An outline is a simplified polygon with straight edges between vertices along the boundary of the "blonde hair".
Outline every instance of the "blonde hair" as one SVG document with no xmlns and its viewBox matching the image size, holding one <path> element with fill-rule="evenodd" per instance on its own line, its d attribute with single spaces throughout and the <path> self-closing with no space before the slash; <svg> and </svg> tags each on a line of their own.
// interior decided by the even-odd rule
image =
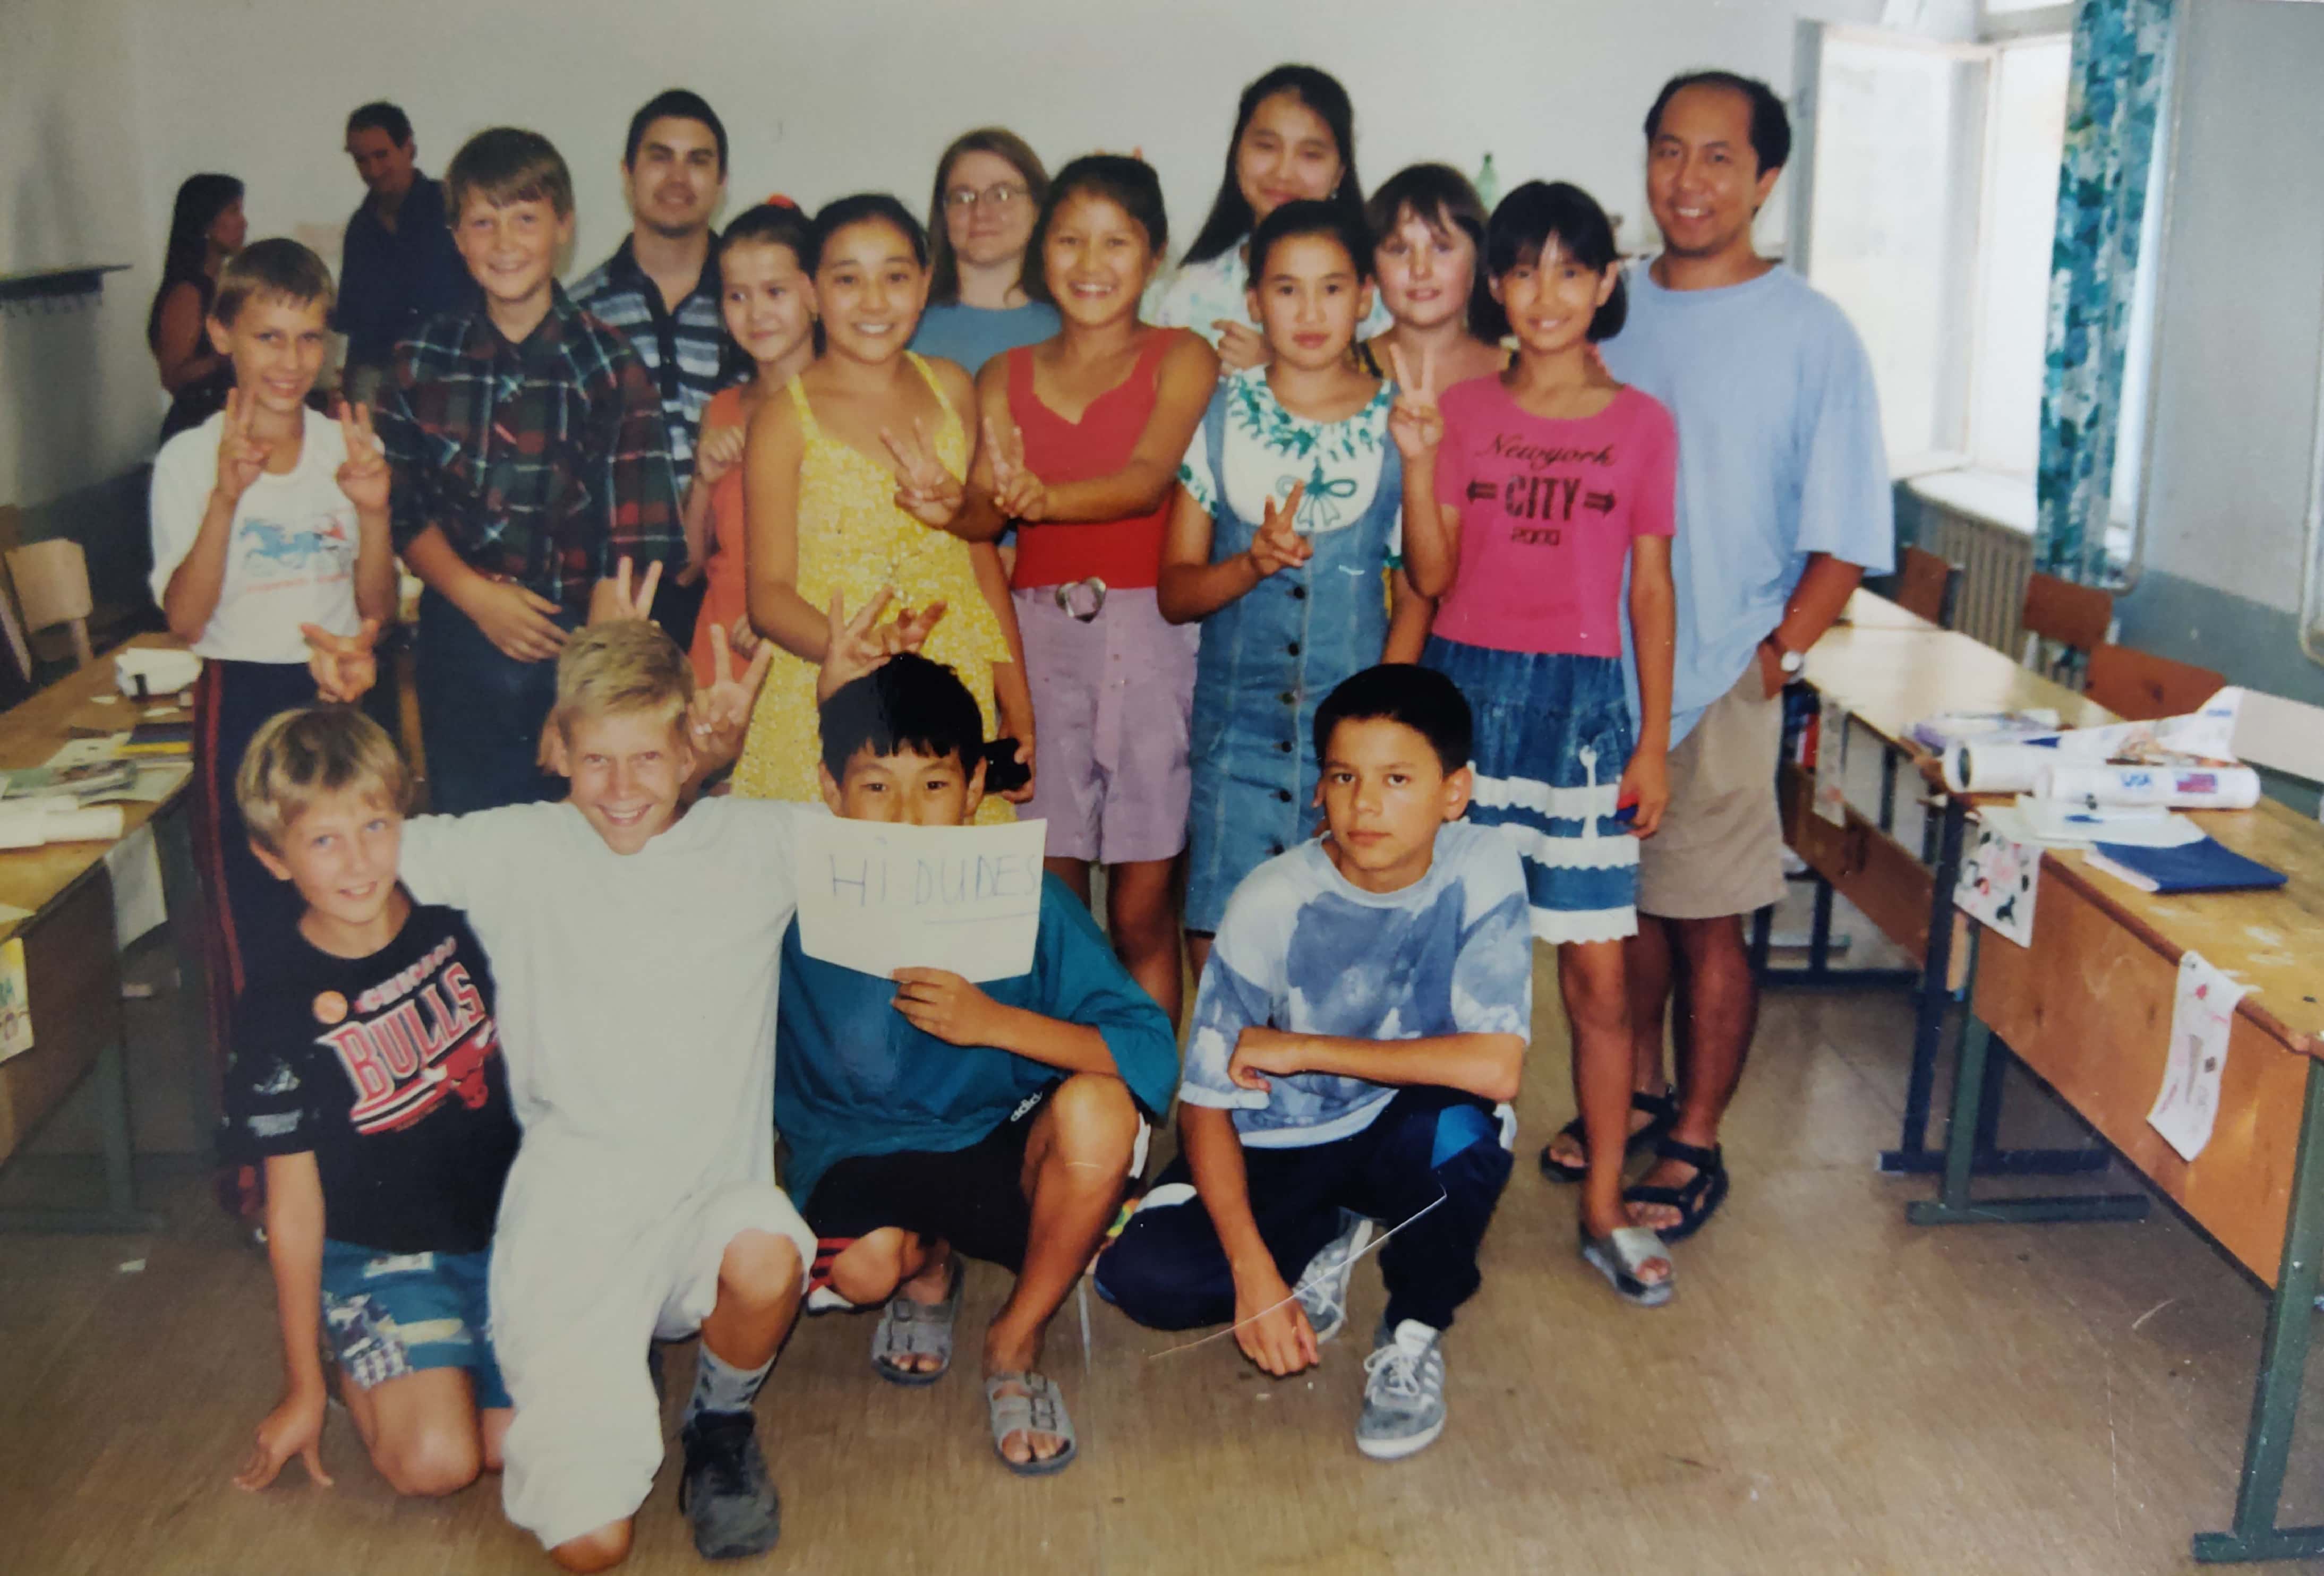
<svg viewBox="0 0 2324 1576">
<path fill-rule="evenodd" d="M 620 713 L 658 713 L 673 726 L 684 716 L 696 687 L 690 661 L 666 632 L 644 620 L 627 619 L 587 627 L 568 641 L 558 663 L 554 720 L 567 735 L 573 720 Z"/>
<path fill-rule="evenodd" d="M 236 801 L 250 836 L 276 853 L 287 831 L 320 797 L 352 790 L 390 806 L 399 816 L 409 812 L 411 787 L 409 772 L 392 741 L 378 723 L 349 706 L 315 705 L 278 713 L 261 727 L 244 753 L 234 783 Z"/>
<path fill-rule="evenodd" d="M 336 292 L 331 272 L 318 254 L 299 242 L 286 238 L 272 238 L 253 243 L 229 259 L 221 271 L 208 316 L 231 327 L 244 306 L 254 300 L 266 300 L 300 307 L 319 303 L 327 313 L 335 303 Z"/>
</svg>

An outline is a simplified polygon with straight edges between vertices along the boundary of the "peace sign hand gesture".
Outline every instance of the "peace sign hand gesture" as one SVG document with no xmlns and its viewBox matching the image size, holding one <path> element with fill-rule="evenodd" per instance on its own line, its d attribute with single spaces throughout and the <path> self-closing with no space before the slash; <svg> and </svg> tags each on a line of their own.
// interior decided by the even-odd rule
<svg viewBox="0 0 2324 1576">
<path fill-rule="evenodd" d="M 923 522 L 939 530 L 947 528 L 964 502 L 964 490 L 961 480 L 950 473 L 935 455 L 921 420 L 915 417 L 909 437 L 900 437 L 883 426 L 879 435 L 891 455 L 901 484 L 893 496 L 897 506 Z"/>
<path fill-rule="evenodd" d="M 712 683 L 697 688 L 688 707 L 689 738 L 697 757 L 719 765 L 739 754 L 752 717 L 758 692 L 770 666 L 776 647 L 772 641 L 760 641 L 745 669 L 738 677 L 724 628 L 713 622 L 709 626 Z"/>
<path fill-rule="evenodd" d="M 1312 555 L 1312 544 L 1296 530 L 1296 519 L 1304 496 L 1305 482 L 1296 484 L 1281 503 L 1269 500 L 1265 505 L 1261 526 L 1246 553 L 1259 576 L 1263 579 L 1284 568 L 1305 565 Z"/>
<path fill-rule="evenodd" d="M 215 492 L 231 508 L 265 469 L 270 447 L 253 434 L 253 425 L 258 406 L 254 392 L 238 388 L 229 391 L 222 425 Z"/>
<path fill-rule="evenodd" d="M 1418 380 L 1411 378 L 1401 348 L 1391 344 L 1389 354 L 1397 392 L 1389 414 L 1388 429 L 1406 462 L 1421 460 L 1433 455 L 1443 437 L 1443 425 L 1434 373 L 1433 349 L 1424 351 Z"/>
<path fill-rule="evenodd" d="M 347 457 L 335 475 L 340 490 L 361 513 L 383 513 L 388 507 L 391 487 L 391 473 L 384 456 L 383 446 L 374 433 L 370 409 L 361 402 L 343 403 L 337 417 Z"/>
<path fill-rule="evenodd" d="M 1004 516 L 1027 523 L 1038 523 L 1047 519 L 1047 502 L 1046 484 L 1027 468 L 1022 432 L 1012 427 L 1003 433 L 988 418 L 983 428 L 994 484 L 993 502 Z"/>
<path fill-rule="evenodd" d="M 601 578 L 592 589 L 588 623 L 595 624 L 628 620 L 648 621 L 664 567 L 659 559 L 650 563 L 642 578 L 632 584 L 633 561 L 625 556 L 618 559 L 615 576 Z"/>
<path fill-rule="evenodd" d="M 819 704 L 848 683 L 883 666 L 893 655 L 919 649 L 945 611 L 941 601 L 917 613 L 906 608 L 896 620 L 883 626 L 878 621 L 894 597 L 893 588 L 881 588 L 851 617 L 846 614 L 842 594 L 835 592 L 826 613 L 827 646 L 818 674 L 816 696 Z"/>
</svg>

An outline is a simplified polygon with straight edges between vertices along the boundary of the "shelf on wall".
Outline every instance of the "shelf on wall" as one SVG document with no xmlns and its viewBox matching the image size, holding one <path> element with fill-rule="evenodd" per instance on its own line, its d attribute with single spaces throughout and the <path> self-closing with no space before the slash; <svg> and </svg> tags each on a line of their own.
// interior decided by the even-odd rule
<svg viewBox="0 0 2324 1576">
<path fill-rule="evenodd" d="M 133 265 L 89 263 L 0 275 L 0 306 L 88 296 L 101 293 L 104 274 L 126 271 Z"/>
</svg>

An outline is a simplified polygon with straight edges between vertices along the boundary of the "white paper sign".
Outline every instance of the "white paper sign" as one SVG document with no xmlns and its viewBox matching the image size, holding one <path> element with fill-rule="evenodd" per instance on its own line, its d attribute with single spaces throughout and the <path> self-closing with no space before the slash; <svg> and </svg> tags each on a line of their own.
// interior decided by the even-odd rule
<svg viewBox="0 0 2324 1576">
<path fill-rule="evenodd" d="M 2036 843 L 2015 842 L 1984 819 L 1992 812 L 1980 807 L 1975 842 L 1960 863 L 1954 897 L 1955 906 L 2020 946 L 2031 946 L 2042 848 Z"/>
<path fill-rule="evenodd" d="M 926 827 L 822 817 L 802 817 L 795 835 L 801 947 L 811 957 L 883 977 L 902 967 L 942 968 L 980 983 L 1028 973 L 1038 927 L 1046 823 L 1038 820 L 991 827 Z"/>
<path fill-rule="evenodd" d="M 1849 713 L 1842 703 L 1827 695 L 1822 697 L 1818 726 L 1812 810 L 1820 817 L 1836 826 L 1846 826 L 1846 779 L 1847 748 L 1850 731 Z"/>
<path fill-rule="evenodd" d="M 2248 987 L 2225 975 L 2191 949 L 2182 955 L 2177 977 L 2170 1048 L 2163 1084 L 2147 1120 L 2184 1159 L 2193 1162 L 2207 1145 L 2215 1123 L 2220 1086 L 2236 1006 Z"/>
</svg>

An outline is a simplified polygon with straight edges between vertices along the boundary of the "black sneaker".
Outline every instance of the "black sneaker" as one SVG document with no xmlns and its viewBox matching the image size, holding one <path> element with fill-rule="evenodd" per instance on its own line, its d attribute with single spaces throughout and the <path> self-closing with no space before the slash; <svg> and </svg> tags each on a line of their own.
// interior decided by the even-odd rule
<svg viewBox="0 0 2324 1576">
<path fill-rule="evenodd" d="M 753 1413 L 700 1413 L 683 1425 L 680 1434 L 686 1462 L 679 1490 L 679 1507 L 687 1513 L 697 1553 L 708 1560 L 741 1558 L 764 1553 L 774 1546 L 779 1535 L 779 1503 L 756 1437 Z"/>
</svg>

